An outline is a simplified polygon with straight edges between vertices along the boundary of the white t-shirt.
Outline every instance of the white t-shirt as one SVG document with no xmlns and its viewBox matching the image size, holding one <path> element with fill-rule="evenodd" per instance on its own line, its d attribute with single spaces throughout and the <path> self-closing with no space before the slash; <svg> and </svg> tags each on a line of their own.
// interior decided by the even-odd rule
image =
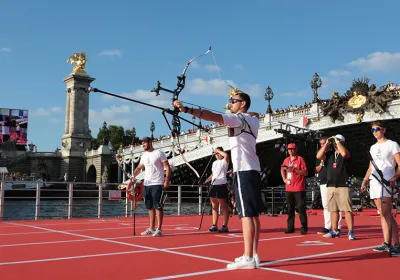
<svg viewBox="0 0 400 280">
<path fill-rule="evenodd" d="M 248 126 L 237 114 L 222 114 L 224 124 L 230 128 L 234 128 L 235 133 L 234 134 L 238 136 L 229 137 L 229 144 L 230 146 L 232 163 L 234 172 L 252 170 L 261 171 L 259 160 L 256 151 L 256 138 L 258 135 L 258 130 L 260 125 L 258 117 L 253 117 L 249 114 L 243 112 L 242 115 L 247 122 Z M 250 132 L 249 125 L 255 137 L 248 133 L 244 132 L 240 133 L 243 124 L 245 128 L 245 131 Z"/>
<path fill-rule="evenodd" d="M 213 162 L 212 167 L 212 179 L 214 183 L 212 184 L 216 185 L 220 185 L 228 183 L 227 182 L 226 176 L 228 169 L 228 163 L 224 160 L 226 159 L 220 159 L 222 160 L 217 160 Z"/>
<path fill-rule="evenodd" d="M 164 181 L 164 168 L 163 163 L 168 160 L 165 155 L 162 151 L 158 150 L 154 150 L 150 152 L 145 151 L 140 160 L 140 164 L 144 165 L 145 169 L 144 186 L 156 185 L 163 185 Z"/>
<path fill-rule="evenodd" d="M 394 156 L 395 153 L 400 153 L 400 147 L 398 143 L 392 140 L 388 140 L 380 144 L 376 143 L 370 147 L 370 152 L 373 159 L 378 168 L 382 171 L 385 180 L 390 180 L 395 173 L 396 162 Z M 370 187 L 382 187 L 380 183 L 376 180 L 374 176 L 371 175 L 370 178 L 371 179 L 370 183 Z M 380 177 L 374 167 L 373 165 L 372 173 L 380 179 Z"/>
</svg>

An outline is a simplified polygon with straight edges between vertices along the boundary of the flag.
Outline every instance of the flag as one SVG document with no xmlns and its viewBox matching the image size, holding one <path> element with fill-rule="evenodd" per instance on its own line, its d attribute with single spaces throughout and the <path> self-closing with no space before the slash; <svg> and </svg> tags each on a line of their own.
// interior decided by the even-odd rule
<svg viewBox="0 0 400 280">
<path fill-rule="evenodd" d="M 302 129 L 303 128 L 307 125 L 308 121 L 308 118 L 304 116 L 302 116 L 299 121 L 299 125 Z"/>
</svg>

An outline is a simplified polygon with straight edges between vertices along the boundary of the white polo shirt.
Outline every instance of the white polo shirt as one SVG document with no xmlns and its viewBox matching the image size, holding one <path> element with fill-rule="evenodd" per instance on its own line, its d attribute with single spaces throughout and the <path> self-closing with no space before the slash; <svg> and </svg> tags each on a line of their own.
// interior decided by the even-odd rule
<svg viewBox="0 0 400 280">
<path fill-rule="evenodd" d="M 255 116 L 252 117 L 250 114 L 245 113 L 241 113 L 248 125 L 236 114 L 227 113 L 229 114 L 222 114 L 224 124 L 230 128 L 235 128 L 235 134 L 239 133 L 243 124 L 246 131 L 250 132 L 249 125 L 255 137 L 248 133 L 244 132 L 236 136 L 229 137 L 229 142 L 231 153 L 231 157 L 233 168 L 233 172 L 241 171 L 245 171 L 252 170 L 261 171 L 259 159 L 256 152 L 256 138 L 258 135 L 258 131 L 260 124 L 259 119 Z"/>
</svg>

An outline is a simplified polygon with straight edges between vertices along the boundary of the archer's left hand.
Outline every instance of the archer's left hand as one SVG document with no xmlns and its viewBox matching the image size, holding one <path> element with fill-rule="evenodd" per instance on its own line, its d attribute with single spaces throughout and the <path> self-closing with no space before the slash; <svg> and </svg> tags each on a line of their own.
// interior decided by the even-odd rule
<svg viewBox="0 0 400 280">
<path fill-rule="evenodd" d="M 173 102 L 173 106 L 176 108 L 178 108 L 180 112 L 183 112 L 185 110 L 183 104 L 182 106 L 182 102 L 178 100 L 177 100 Z"/>
</svg>

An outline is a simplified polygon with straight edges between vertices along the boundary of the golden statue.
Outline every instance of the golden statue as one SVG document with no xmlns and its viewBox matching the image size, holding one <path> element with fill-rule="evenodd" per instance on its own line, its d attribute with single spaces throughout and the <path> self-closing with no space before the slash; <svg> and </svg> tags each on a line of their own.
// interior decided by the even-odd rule
<svg viewBox="0 0 400 280">
<path fill-rule="evenodd" d="M 86 52 L 78 53 L 77 52 L 68 58 L 67 63 L 75 64 L 75 65 L 73 69 L 72 74 L 76 74 L 87 75 L 87 74 L 85 71 L 85 65 L 87 61 L 86 54 Z"/>
<path fill-rule="evenodd" d="M 348 104 L 350 107 L 355 108 L 359 108 L 363 106 L 366 102 L 367 99 L 366 98 L 364 95 L 359 95 L 356 91 L 354 92 L 353 93 L 353 97 L 349 99 Z"/>
<path fill-rule="evenodd" d="M 356 119 L 357 122 L 361 122 L 363 119 L 363 114 L 361 113 L 359 113 L 355 115 Z"/>
</svg>

